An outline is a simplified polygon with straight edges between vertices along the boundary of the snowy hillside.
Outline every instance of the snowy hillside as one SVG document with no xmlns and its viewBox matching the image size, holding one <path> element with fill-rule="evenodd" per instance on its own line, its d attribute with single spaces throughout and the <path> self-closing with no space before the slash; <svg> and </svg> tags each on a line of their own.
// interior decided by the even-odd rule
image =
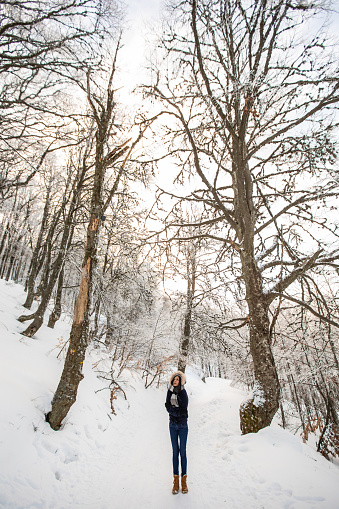
<svg viewBox="0 0 339 509">
<path fill-rule="evenodd" d="M 8 509 L 128 509 L 169 509 L 173 508 L 216 509 L 338 509 L 339 469 L 297 438 L 275 424 L 255 435 L 240 436 L 238 410 L 245 393 L 232 387 L 229 381 L 209 378 L 205 385 L 192 370 L 188 371 L 187 391 L 189 395 L 188 481 L 189 494 L 172 496 L 171 449 L 168 430 L 168 417 L 164 405 L 166 387 L 144 389 L 142 381 L 125 373 L 127 401 L 120 395 L 115 402 L 116 417 L 111 411 L 108 391 L 96 373 L 97 366 L 105 363 L 105 352 L 95 348 L 89 351 L 77 400 L 60 432 L 54 431 L 43 421 L 62 370 L 63 358 L 57 345 L 67 338 L 69 325 L 60 322 L 53 331 L 44 326 L 33 340 L 20 335 L 23 326 L 16 319 L 23 311 L 24 293 L 22 287 L 0 280 L 0 409 L 0 507 Z"/>
</svg>

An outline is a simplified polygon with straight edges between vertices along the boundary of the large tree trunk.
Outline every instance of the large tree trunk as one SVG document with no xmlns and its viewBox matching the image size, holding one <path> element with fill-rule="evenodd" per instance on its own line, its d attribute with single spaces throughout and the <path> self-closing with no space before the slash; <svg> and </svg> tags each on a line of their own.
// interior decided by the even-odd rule
<svg viewBox="0 0 339 509">
<path fill-rule="evenodd" d="M 88 316 L 93 268 L 93 260 L 92 256 L 88 256 L 87 248 L 83 267 L 79 292 L 75 306 L 74 317 L 69 340 L 69 346 L 61 378 L 52 402 L 52 410 L 47 414 L 46 419 L 54 430 L 60 429 L 62 421 L 66 416 L 71 406 L 75 403 L 79 384 L 83 378 L 82 369 L 88 342 Z M 91 243 L 97 239 L 92 236 Z"/>
<path fill-rule="evenodd" d="M 83 264 L 79 293 L 75 304 L 74 317 L 69 340 L 69 346 L 62 375 L 58 386 L 52 401 L 52 410 L 46 417 L 52 428 L 56 430 L 60 429 L 62 421 L 66 416 L 69 410 L 76 400 L 77 392 L 80 381 L 83 379 L 82 370 L 89 337 L 89 315 L 93 270 L 94 263 L 96 258 L 100 219 L 102 214 L 102 190 L 104 179 L 105 170 L 103 160 L 104 140 L 100 136 L 100 132 L 96 133 L 96 157 L 94 182 L 91 203 L 91 216 L 87 231 L 87 239 Z"/>
<path fill-rule="evenodd" d="M 271 340 L 269 314 L 269 302 L 263 291 L 262 278 L 254 256 L 254 233 L 257 212 L 253 200 L 253 185 L 252 178 L 246 158 L 246 152 L 245 131 L 239 127 L 239 140 L 233 140 L 233 171 L 234 209 L 235 213 L 237 236 L 242 247 L 238 248 L 242 267 L 242 275 L 244 280 L 246 292 L 246 300 L 248 307 L 248 322 L 249 328 L 250 350 L 253 361 L 255 383 L 252 396 L 240 407 L 240 427 L 243 434 L 256 432 L 270 424 L 279 407 L 280 387 L 275 364 L 271 349 Z"/>
<path fill-rule="evenodd" d="M 94 261 L 96 256 L 99 230 L 99 224 L 102 212 L 102 190 L 105 170 L 103 160 L 104 141 L 107 133 L 104 134 L 104 138 L 100 139 L 99 128 L 96 135 L 96 151 L 95 172 L 93 189 L 91 201 L 91 215 L 89 224 L 87 230 L 87 239 L 80 283 L 79 293 L 75 303 L 74 317 L 69 340 L 69 345 L 63 370 L 58 386 L 53 398 L 52 405 L 52 410 L 47 414 L 46 419 L 52 428 L 56 430 L 60 429 L 62 421 L 66 416 L 71 406 L 75 403 L 79 384 L 83 377 L 82 370 L 89 337 L 89 315 L 93 270 Z"/>
<path fill-rule="evenodd" d="M 256 432 L 265 427 L 270 425 L 273 418 L 279 407 L 280 387 L 276 368 L 271 349 L 270 325 L 268 313 L 268 308 L 265 296 L 261 289 L 261 278 L 259 273 L 256 274 L 256 283 L 252 281 L 255 276 L 255 270 L 252 270 L 252 274 L 246 274 L 246 270 L 244 270 L 245 280 L 247 280 L 246 289 L 247 293 L 246 298 L 249 310 L 249 323 L 250 349 L 253 362 L 255 382 L 252 395 L 248 400 L 241 405 L 240 410 L 240 426 L 243 434 L 252 432 Z"/>
<path fill-rule="evenodd" d="M 104 177 L 103 152 L 103 142 L 99 143 L 98 134 L 97 135 L 96 166 L 91 205 L 91 218 L 87 230 L 87 239 L 81 277 L 79 293 L 75 305 L 74 316 L 69 341 L 69 345 L 63 370 L 60 381 L 52 401 L 52 410 L 46 417 L 52 428 L 56 430 L 60 428 L 62 422 L 69 410 L 76 400 L 77 392 L 79 384 L 83 377 L 82 372 L 83 364 L 88 343 L 89 330 L 88 332 L 89 321 L 88 323 L 94 261 L 96 257 L 99 229 L 99 225 L 102 209 L 102 189 Z"/>
</svg>

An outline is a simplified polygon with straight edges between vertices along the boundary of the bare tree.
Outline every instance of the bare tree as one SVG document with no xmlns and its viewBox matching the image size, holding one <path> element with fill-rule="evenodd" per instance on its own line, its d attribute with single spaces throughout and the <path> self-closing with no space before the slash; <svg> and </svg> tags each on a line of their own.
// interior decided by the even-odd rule
<svg viewBox="0 0 339 509">
<path fill-rule="evenodd" d="M 5 197 L 16 188 L 26 186 L 41 168 L 44 159 L 49 151 L 57 149 L 60 145 L 72 142 L 68 136 L 70 117 L 64 106 L 67 85 L 70 102 L 72 85 L 89 65 L 99 66 L 103 55 L 99 49 L 104 35 L 113 30 L 120 17 L 119 11 L 116 3 L 96 0 L 39 0 L 25 1 L 7 0 L 0 2 L 0 108 L 1 115 L 0 128 L 1 135 L 0 152 L 0 196 Z"/>
<path fill-rule="evenodd" d="M 336 153 L 333 135 L 337 126 L 333 113 L 339 101 L 338 67 L 335 51 L 321 30 L 314 34 L 312 23 L 323 9 L 321 5 L 302 4 L 298 1 L 280 0 L 268 3 L 264 0 L 255 1 L 223 0 L 189 0 L 172 3 L 176 23 L 167 27 L 162 37 L 162 47 L 166 50 L 167 70 L 155 69 L 156 84 L 144 89 L 163 104 L 167 113 L 162 142 L 169 154 L 177 156 L 180 169 L 177 181 L 182 180 L 193 189 L 189 195 L 171 193 L 172 199 L 198 202 L 206 218 L 199 224 L 201 235 L 221 243 L 225 264 L 231 259 L 234 273 L 241 288 L 241 297 L 247 303 L 247 312 L 240 323 L 248 326 L 254 369 L 255 383 L 252 397 L 241 406 L 240 415 L 242 433 L 255 432 L 270 424 L 279 406 L 280 386 L 271 346 L 272 328 L 275 318 L 270 312 L 277 301 L 288 299 L 307 307 L 296 285 L 307 272 L 326 264 L 338 267 L 336 219 L 331 212 L 331 202 L 338 194 L 338 182 L 333 169 Z M 322 319 L 339 325 L 324 312 Z M 323 47 L 329 48 L 325 57 Z M 279 314 L 279 304 L 274 311 Z"/>
<path fill-rule="evenodd" d="M 53 429 L 59 429 L 63 420 L 76 400 L 78 386 L 83 377 L 82 369 L 89 338 L 89 316 L 94 268 L 97 262 L 97 250 L 100 228 L 107 208 L 117 192 L 120 181 L 127 171 L 126 165 L 132 151 L 143 135 L 147 125 L 141 128 L 139 135 L 135 141 L 128 140 L 122 141 L 118 139 L 118 110 L 116 104 L 114 84 L 117 57 L 120 46 L 119 39 L 105 92 L 100 87 L 100 83 L 94 84 L 89 70 L 87 74 L 87 98 L 95 125 L 95 139 L 94 174 L 89 211 L 89 219 L 79 292 L 75 304 L 73 323 L 70 333 L 69 346 L 66 357 L 63 372 L 52 402 L 52 410 L 47 414 L 47 419 Z M 103 193 L 106 172 L 109 168 L 115 172 L 114 182 L 106 197 Z"/>
<path fill-rule="evenodd" d="M 14 198 L 7 203 L 7 207 L 3 207 L 3 219 L 1 227 L 2 233 L 0 245 L 0 277 L 8 280 L 11 278 L 18 282 L 19 277 L 23 275 L 28 256 L 30 251 L 28 246 L 29 240 L 29 235 L 28 230 L 29 224 L 28 220 L 32 204 L 35 200 L 35 196 L 23 196 L 16 192 Z"/>
<path fill-rule="evenodd" d="M 90 165 L 88 159 L 88 154 L 91 150 L 91 138 L 90 135 L 81 161 L 75 172 L 73 165 L 69 165 L 67 180 L 63 193 L 58 204 L 50 225 L 45 244 L 49 255 L 48 260 L 45 264 L 45 276 L 40 284 L 41 290 L 41 301 L 36 311 L 30 315 L 22 315 L 17 319 L 22 322 L 33 319 L 33 321 L 22 334 L 26 336 L 31 337 L 39 330 L 42 325 L 45 313 L 51 296 L 57 280 L 64 264 L 67 253 L 71 243 L 74 231 L 76 213 L 81 202 L 85 179 L 89 173 Z M 56 252 L 52 260 L 52 243 L 59 228 L 61 238 L 57 243 Z M 61 219 L 64 214 L 64 220 Z"/>
</svg>

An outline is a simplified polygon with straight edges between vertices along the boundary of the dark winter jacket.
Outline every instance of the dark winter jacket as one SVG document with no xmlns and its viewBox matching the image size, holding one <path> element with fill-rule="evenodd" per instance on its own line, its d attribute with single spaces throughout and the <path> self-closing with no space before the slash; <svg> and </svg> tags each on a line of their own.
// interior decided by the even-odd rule
<svg viewBox="0 0 339 509">
<path fill-rule="evenodd" d="M 188 396 L 186 390 L 181 385 L 177 390 L 171 385 L 167 392 L 166 402 L 165 405 L 170 417 L 170 424 L 180 424 L 185 425 L 187 424 L 188 412 L 187 410 L 188 406 Z M 176 405 L 172 405 L 171 399 L 173 394 L 176 394 Z"/>
</svg>

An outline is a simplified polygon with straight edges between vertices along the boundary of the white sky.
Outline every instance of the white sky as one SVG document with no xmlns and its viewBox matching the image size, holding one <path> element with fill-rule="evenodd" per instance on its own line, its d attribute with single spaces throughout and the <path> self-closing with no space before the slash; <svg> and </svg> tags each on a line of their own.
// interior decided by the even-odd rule
<svg viewBox="0 0 339 509">
<path fill-rule="evenodd" d="M 147 81 L 147 72 L 145 68 L 150 49 L 146 46 L 151 27 L 159 23 L 163 10 L 163 0 L 126 0 L 126 13 L 127 27 L 124 32 L 123 37 L 123 47 L 120 54 L 119 65 L 124 82 L 124 88 L 131 92 L 137 85 Z"/>
</svg>

